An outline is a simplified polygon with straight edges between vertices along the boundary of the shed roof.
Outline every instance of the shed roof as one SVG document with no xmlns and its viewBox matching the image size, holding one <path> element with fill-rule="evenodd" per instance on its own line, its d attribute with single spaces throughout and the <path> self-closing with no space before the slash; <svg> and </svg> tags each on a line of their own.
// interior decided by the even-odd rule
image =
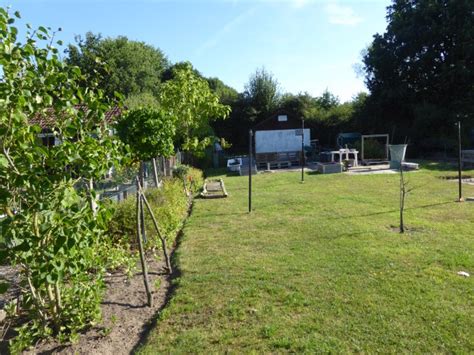
<svg viewBox="0 0 474 355">
<path fill-rule="evenodd" d="M 34 117 L 30 119 L 30 123 L 38 125 L 43 129 L 50 129 L 54 127 L 56 120 L 56 116 L 54 111 L 52 108 L 47 110 L 45 114 L 38 114 Z M 116 118 L 122 114 L 122 110 L 119 106 L 114 106 L 113 108 L 105 113 L 105 123 L 111 124 L 115 122 Z M 88 108 L 84 105 L 75 105 L 76 110 L 82 110 L 87 112 Z"/>
<path fill-rule="evenodd" d="M 266 119 L 258 123 L 254 126 L 254 130 L 280 130 L 293 129 L 297 129 L 301 128 L 302 124 L 302 119 L 295 116 L 295 115 L 285 111 L 279 110 L 271 115 Z M 287 116 L 287 121 L 279 121 L 278 116 Z"/>
</svg>

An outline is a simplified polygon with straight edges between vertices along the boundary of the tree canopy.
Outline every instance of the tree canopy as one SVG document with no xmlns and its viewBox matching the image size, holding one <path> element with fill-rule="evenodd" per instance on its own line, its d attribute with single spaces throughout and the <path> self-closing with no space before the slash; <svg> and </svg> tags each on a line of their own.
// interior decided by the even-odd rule
<svg viewBox="0 0 474 355">
<path fill-rule="evenodd" d="M 163 73 L 169 67 L 169 62 L 161 50 L 143 42 L 133 41 L 124 36 L 120 36 L 116 38 L 107 38 L 88 32 L 84 38 L 77 36 L 75 45 L 70 44 L 67 51 L 68 55 L 66 61 L 70 64 L 78 66 L 84 74 L 98 81 L 98 86 L 110 97 L 114 97 L 115 92 L 128 96 L 147 92 L 154 95 L 158 95 Z M 102 62 L 106 64 L 106 69 L 98 69 L 97 62 Z"/>
<path fill-rule="evenodd" d="M 258 121 L 267 118 L 268 115 L 278 107 L 281 94 L 280 93 L 279 84 L 272 74 L 262 67 L 263 68 L 258 69 L 251 75 L 249 80 L 245 87 L 244 97 L 249 101 L 249 115 L 252 116 L 255 121 Z"/>
<path fill-rule="evenodd" d="M 474 29 L 474 2 L 470 0 L 443 1 L 423 0 L 394 0 L 392 5 L 388 8 L 388 26 L 384 35 L 376 34 L 363 60 L 366 74 L 366 82 L 372 96 L 369 103 L 373 106 L 373 112 L 383 112 L 386 127 L 392 125 L 402 130 L 402 134 L 410 135 L 419 142 L 428 141 L 430 136 L 441 138 L 448 132 L 453 131 L 453 122 L 467 114 L 471 114 L 474 103 Z"/>
<path fill-rule="evenodd" d="M 212 137 L 214 133 L 210 125 L 210 121 L 220 119 L 225 119 L 230 112 L 230 107 L 220 103 L 219 98 L 216 94 L 212 92 L 207 81 L 202 78 L 195 73 L 194 69 L 190 63 L 173 68 L 172 79 L 164 82 L 160 90 L 159 101 L 160 108 L 164 110 L 176 119 L 176 130 L 175 143 L 184 150 L 189 151 L 200 152 L 207 146 L 212 143 Z"/>
</svg>

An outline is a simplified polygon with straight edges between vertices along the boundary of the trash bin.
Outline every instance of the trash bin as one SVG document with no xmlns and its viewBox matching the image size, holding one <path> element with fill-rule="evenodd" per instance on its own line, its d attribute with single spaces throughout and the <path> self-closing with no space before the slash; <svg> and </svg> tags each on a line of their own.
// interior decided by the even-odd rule
<svg viewBox="0 0 474 355">
<path fill-rule="evenodd" d="M 389 145 L 390 159 L 390 168 L 393 169 L 399 169 L 402 162 L 404 162 L 406 152 L 407 144 L 401 144 L 397 145 Z"/>
</svg>

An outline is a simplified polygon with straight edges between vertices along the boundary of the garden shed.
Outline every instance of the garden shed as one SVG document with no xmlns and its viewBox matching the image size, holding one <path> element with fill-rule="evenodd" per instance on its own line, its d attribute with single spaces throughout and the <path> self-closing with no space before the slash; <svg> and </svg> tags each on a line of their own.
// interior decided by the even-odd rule
<svg viewBox="0 0 474 355">
<path fill-rule="evenodd" d="M 302 129 L 303 124 L 302 120 L 284 112 L 277 112 L 254 127 L 255 131 L 255 148 L 257 167 L 267 169 L 288 167 L 292 165 L 297 165 L 301 163 L 302 139 L 305 146 L 310 146 L 310 129 L 306 128 Z"/>
</svg>

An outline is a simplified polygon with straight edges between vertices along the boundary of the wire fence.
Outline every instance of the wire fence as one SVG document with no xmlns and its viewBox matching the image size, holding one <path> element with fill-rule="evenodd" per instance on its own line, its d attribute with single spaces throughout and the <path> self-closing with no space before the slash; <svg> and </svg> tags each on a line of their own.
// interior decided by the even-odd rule
<svg viewBox="0 0 474 355">
<path fill-rule="evenodd" d="M 118 202 L 122 201 L 135 194 L 137 190 L 135 179 L 139 171 L 130 169 L 119 174 L 113 172 L 106 178 L 96 184 L 96 190 L 99 194 L 101 200 L 106 199 Z M 158 182 L 157 184 L 155 180 L 153 162 L 149 161 L 144 162 L 144 187 L 160 187 L 164 177 L 172 177 L 174 168 L 181 163 L 181 153 L 178 152 L 176 155 L 169 158 L 157 157 L 155 160 Z"/>
</svg>

